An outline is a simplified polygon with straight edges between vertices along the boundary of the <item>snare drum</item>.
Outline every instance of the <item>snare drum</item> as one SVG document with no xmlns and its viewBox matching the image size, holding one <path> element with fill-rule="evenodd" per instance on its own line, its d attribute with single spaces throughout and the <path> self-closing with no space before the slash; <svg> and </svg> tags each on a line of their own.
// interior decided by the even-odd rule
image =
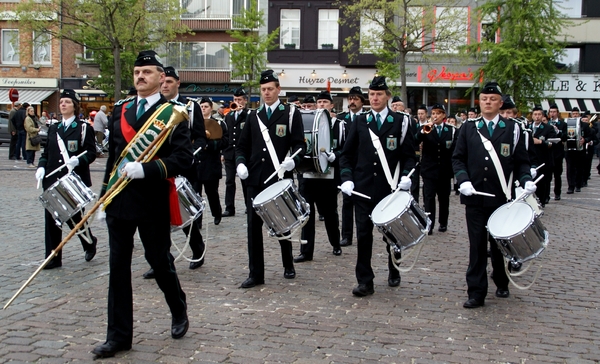
<svg viewBox="0 0 600 364">
<path fill-rule="evenodd" d="M 572 150 L 576 150 L 580 151 L 583 150 L 583 145 L 579 142 L 582 137 L 582 130 L 580 124 L 580 118 L 568 118 L 564 121 L 567 125 L 567 139 L 565 143 L 565 150 L 571 151 Z"/>
<path fill-rule="evenodd" d="M 540 217 L 542 216 L 544 212 L 540 201 L 538 197 L 533 194 L 529 194 L 524 200 L 525 202 L 531 206 L 534 211 L 536 217 Z M 520 196 L 523 192 L 523 188 L 521 187 L 516 187 L 515 190 L 515 194 L 516 196 Z"/>
<path fill-rule="evenodd" d="M 399 191 L 398 193 L 389 195 L 382 199 L 374 208 L 371 215 L 371 219 L 380 232 L 387 238 L 388 243 L 393 242 L 396 246 L 402 250 L 412 247 L 421 242 L 428 232 L 431 225 L 431 221 L 428 217 L 426 212 L 420 208 L 411 195 L 411 194 L 405 191 Z M 392 199 L 389 204 L 387 202 Z"/>
<path fill-rule="evenodd" d="M 304 127 L 304 133 L 306 145 L 306 153 L 295 170 L 299 173 L 313 172 L 325 174 L 329 171 L 330 165 L 326 155 L 320 152 L 322 148 L 328 153 L 332 151 L 331 120 L 329 112 L 324 109 L 316 110 L 301 110 L 301 114 Z"/>
<path fill-rule="evenodd" d="M 253 207 L 266 225 L 269 231 L 269 236 L 284 237 L 290 237 L 295 228 L 303 226 L 308 220 L 310 211 L 309 206 L 304 199 L 298 192 L 291 179 L 285 179 L 275 183 L 268 187 L 256 196 L 253 200 Z"/>
<path fill-rule="evenodd" d="M 522 263 L 535 258 L 540 255 L 547 245 L 549 240 L 549 236 L 548 232 L 530 205 L 522 201 L 517 201 L 511 207 L 509 202 L 501 206 L 492 214 L 488 220 L 487 227 L 489 233 L 496 241 L 499 248 L 504 256 L 509 260 Z"/>
<path fill-rule="evenodd" d="M 84 184 L 78 175 L 72 172 L 62 177 L 42 193 L 39 199 L 43 206 L 51 213 L 54 218 L 56 223 L 59 227 L 73 216 L 81 211 L 87 205 L 96 198 L 96 195 L 89 187 Z"/>
<path fill-rule="evenodd" d="M 201 196 L 194 190 L 192 186 L 186 178 L 181 176 L 175 177 L 175 183 L 178 196 L 180 211 L 183 223 L 178 226 L 171 225 L 171 231 L 175 231 L 187 227 L 203 213 L 205 206 L 205 204 Z"/>
</svg>

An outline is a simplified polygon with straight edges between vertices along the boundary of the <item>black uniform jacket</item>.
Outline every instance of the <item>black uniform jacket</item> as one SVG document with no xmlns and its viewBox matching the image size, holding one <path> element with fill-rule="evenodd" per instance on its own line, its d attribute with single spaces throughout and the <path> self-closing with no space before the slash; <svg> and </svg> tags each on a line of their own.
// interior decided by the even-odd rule
<svg viewBox="0 0 600 364">
<path fill-rule="evenodd" d="M 430 133 L 426 134 L 421 133 L 421 125 L 416 133 L 416 137 L 417 143 L 423 143 L 422 147 L 421 166 L 421 176 L 430 179 L 436 179 L 440 178 L 449 179 L 453 177 L 452 162 L 451 158 L 455 147 L 458 132 L 454 126 L 443 123 L 441 133 L 439 137 L 435 125 Z"/>
<path fill-rule="evenodd" d="M 495 128 L 491 139 L 485 121 L 481 117 L 476 119 L 470 119 L 462 125 L 459 132 L 454 153 L 452 159 L 456 180 L 459 185 L 466 181 L 470 181 L 476 191 L 494 194 L 496 197 L 490 197 L 478 195 L 467 196 L 461 195 L 461 203 L 468 205 L 491 206 L 499 206 L 507 202 L 491 157 L 482 142 L 477 130 L 487 139 L 491 141 L 500 161 L 504 173 L 504 177 L 507 182 L 512 171 L 514 173 L 513 181 L 519 180 L 522 187 L 530 179 L 530 164 L 527 151 L 525 147 L 523 134 L 519 127 L 514 120 L 501 118 Z M 519 137 L 515 147 L 515 128 L 518 128 L 517 132 Z M 508 186 L 512 189 L 515 186 Z"/>
<path fill-rule="evenodd" d="M 167 178 L 179 176 L 192 166 L 192 146 L 189 128 L 184 121 L 172 129 L 168 138 L 160 148 L 152 161 L 143 164 L 145 178 L 132 180 L 112 201 L 106 208 L 106 214 L 122 219 L 136 220 L 143 219 L 156 219 L 169 218 L 169 182 Z M 108 124 L 109 133 L 109 155 L 104 180 L 102 195 L 106 192 L 105 190 L 115 163 L 117 163 L 122 152 L 128 144 L 123 135 L 120 122 L 127 122 L 135 131 L 139 131 L 153 113 L 163 104 L 168 102 L 162 95 L 158 102 L 151 106 L 136 122 L 137 99 L 133 98 L 122 100 L 116 104 Z M 124 108 L 125 121 L 120 120 Z"/>
<path fill-rule="evenodd" d="M 346 142 L 343 149 L 340 160 L 341 176 L 342 182 L 353 181 L 356 192 L 364 193 L 371 196 L 371 201 L 379 201 L 392 192 L 392 188 L 386 178 L 378 156 L 370 136 L 369 130 L 373 131 L 379 138 L 392 176 L 394 175 L 398 162 L 400 162 L 400 176 L 407 175 L 414 166 L 416 162 L 414 133 L 408 124 L 405 137 L 401 145 L 403 123 L 410 123 L 410 119 L 405 114 L 395 113 L 388 108 L 388 115 L 383 122 L 380 131 L 378 129 L 374 114 L 370 112 L 357 116 L 356 120 L 350 126 Z"/>
<path fill-rule="evenodd" d="M 558 119 L 556 122 L 549 119 L 549 123 L 551 126 L 555 126 L 555 130 L 557 137 L 561 139 L 561 143 L 554 143 L 551 149 L 553 154 L 553 158 L 564 158 L 565 151 L 565 147 L 564 143 L 568 137 L 568 130 L 567 123 L 562 119 Z"/>
<path fill-rule="evenodd" d="M 302 119 L 300 112 L 296 109 L 292 117 L 290 131 L 290 122 L 289 118 L 290 106 L 280 103 L 268 120 L 264 106 L 255 111 L 250 112 L 247 118 L 238 143 L 235 148 L 236 154 L 236 165 L 245 164 L 249 172 L 249 176 L 246 181 L 248 186 L 263 186 L 266 179 L 275 171 L 258 123 L 257 116 L 268 129 L 270 137 L 280 163 L 285 159 L 286 154 L 289 150 L 291 155 L 301 148 L 301 152 L 293 159 L 297 166 L 304 154 L 306 149 Z M 276 181 L 276 177 L 270 181 Z"/>
<path fill-rule="evenodd" d="M 247 118 L 249 113 L 250 112 L 246 109 L 240 111 L 240 113 L 236 121 L 235 116 L 235 112 L 231 112 L 227 114 L 225 118 L 225 122 L 227 127 L 229 140 L 228 146 L 223 150 L 222 154 L 226 160 L 235 160 L 235 149 L 240 137 Z"/>
<path fill-rule="evenodd" d="M 229 143 L 227 128 L 225 122 L 214 120 L 218 122 L 222 130 L 222 138 L 216 139 L 207 139 L 206 148 L 199 152 L 196 158 L 198 162 L 197 171 L 197 177 L 198 181 L 208 181 L 217 180 L 222 178 L 221 150 L 227 147 Z"/>
<path fill-rule="evenodd" d="M 94 131 L 92 126 L 85 124 L 85 134 L 82 135 L 83 122 L 76 118 L 65 132 L 62 122 L 50 126 L 45 147 L 40 158 L 38 166 L 45 168 L 45 173 L 49 174 L 57 168 L 65 164 L 65 162 L 59 148 L 58 144 L 57 133 L 63 141 L 69 157 L 76 156 L 86 151 L 87 153 L 79 158 L 79 165 L 73 170 L 87 187 L 92 185 L 89 166 L 96 158 L 96 152 Z M 47 178 L 42 179 L 43 189 L 45 190 L 51 186 L 59 179 L 69 172 L 66 166 L 62 170 Z"/>
<path fill-rule="evenodd" d="M 189 108 L 188 110 L 190 118 L 188 125 L 190 127 L 191 139 L 194 153 L 198 149 L 202 150 L 206 148 L 207 140 L 205 130 L 204 120 L 201 109 L 198 103 L 180 95 L 176 100 L 187 105 L 191 100 L 191 112 Z M 196 154 L 195 163 L 189 170 L 181 174 L 184 176 L 192 183 L 197 179 L 197 162 L 200 155 Z"/>
<path fill-rule="evenodd" d="M 533 148 L 534 148 L 539 165 L 545 162 L 545 167 L 554 167 L 554 158 L 552 153 L 551 146 L 549 149 L 547 138 L 556 138 L 557 136 L 555 131 L 553 127 L 542 122 L 533 134 L 532 137 L 542 140 L 542 144 L 533 144 Z M 533 132 L 534 124 L 531 124 L 530 127 Z"/>
</svg>

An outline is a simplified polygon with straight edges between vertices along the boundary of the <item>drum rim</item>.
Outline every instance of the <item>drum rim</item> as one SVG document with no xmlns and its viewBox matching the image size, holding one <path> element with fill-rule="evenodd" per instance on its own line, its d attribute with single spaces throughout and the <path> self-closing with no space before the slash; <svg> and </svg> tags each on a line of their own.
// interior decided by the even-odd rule
<svg viewBox="0 0 600 364">
<path fill-rule="evenodd" d="M 407 202 L 402 211 L 390 218 L 385 221 L 374 221 L 378 216 L 374 215 L 383 213 L 382 208 L 387 202 L 387 199 L 393 197 L 394 193 L 388 195 L 383 198 L 374 208 L 371 213 L 371 219 L 374 225 L 378 226 L 386 224 L 394 220 L 399 216 L 403 214 L 410 208 L 411 204 L 414 199 L 411 194 L 406 191 L 399 191 L 394 198 L 394 203 L 391 203 L 384 209 L 387 210 L 390 208 L 398 206 L 398 202 L 397 199 L 402 196 L 406 196 Z"/>
<path fill-rule="evenodd" d="M 330 170 L 331 164 L 326 158 L 320 154 L 320 128 L 315 131 L 315 126 L 320 125 L 322 116 L 325 115 L 327 126 L 326 130 L 327 130 L 329 134 L 328 138 L 329 148 L 325 148 L 328 153 L 331 152 L 333 141 L 333 137 L 331 131 L 331 117 L 329 111 L 325 109 L 318 109 L 315 115 L 314 120 L 318 120 L 320 122 L 313 122 L 312 132 L 316 141 L 313 146 L 313 160 L 316 171 L 320 173 L 326 173 Z M 325 169 L 323 170 L 321 163 L 322 158 L 324 159 Z"/>
<path fill-rule="evenodd" d="M 253 206 L 260 205 L 266 202 L 270 201 L 285 191 L 288 187 L 292 187 L 293 189 L 294 184 L 293 184 L 291 179 L 286 178 L 278 181 L 268 186 L 264 189 L 252 200 Z M 266 196 L 265 192 L 275 188 L 274 186 L 281 185 L 285 183 L 287 188 L 283 188 L 278 191 L 278 193 L 272 196 L 268 199 L 266 199 L 260 200 L 261 195 L 265 195 Z M 256 201 L 259 200 L 258 202 Z"/>
<path fill-rule="evenodd" d="M 517 231 L 511 235 L 504 235 L 494 234 L 490 227 L 490 221 L 496 216 L 505 211 L 504 207 L 513 204 L 513 202 L 509 202 L 504 204 L 499 207 L 492 213 L 488 219 L 486 226 L 489 233 L 495 239 L 499 239 L 504 240 L 509 239 L 524 232 L 529 229 L 537 217 L 535 211 L 531 205 L 524 201 L 516 201 L 513 206 L 521 206 L 525 208 L 529 208 L 531 213 L 529 222 L 522 228 Z"/>
</svg>

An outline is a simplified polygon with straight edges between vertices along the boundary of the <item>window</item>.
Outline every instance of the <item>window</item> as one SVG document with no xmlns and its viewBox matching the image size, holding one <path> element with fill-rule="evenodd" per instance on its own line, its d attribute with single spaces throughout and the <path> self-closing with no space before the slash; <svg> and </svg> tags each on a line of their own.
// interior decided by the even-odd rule
<svg viewBox="0 0 600 364">
<path fill-rule="evenodd" d="M 384 14 L 382 10 L 372 10 L 361 17 L 360 26 L 360 52 L 363 53 L 369 54 L 378 49 L 382 48 L 383 44 L 383 33 L 384 29 L 382 24 L 378 21 L 384 21 Z"/>
<path fill-rule="evenodd" d="M 564 50 L 566 52 L 558 59 L 558 63 L 560 63 L 560 68 L 564 71 L 571 73 L 579 73 L 580 53 L 580 48 L 568 48 Z"/>
<path fill-rule="evenodd" d="M 249 9 L 251 5 L 251 0 L 233 0 L 232 7 L 232 16 L 238 16 L 241 14 L 242 10 Z"/>
<path fill-rule="evenodd" d="M 33 64 L 51 64 L 51 34 L 43 32 L 41 33 L 37 33 L 33 32 Z"/>
<path fill-rule="evenodd" d="M 458 53 L 459 47 L 466 44 L 468 39 L 468 17 L 469 13 L 467 7 L 436 7 L 436 22 L 434 40 L 434 51 L 444 53 Z"/>
<path fill-rule="evenodd" d="M 318 44 L 320 49 L 323 49 L 323 45 L 333 45 L 333 49 L 338 49 L 338 25 L 339 9 L 320 9 L 319 12 L 318 35 Z"/>
<path fill-rule="evenodd" d="M 582 18 L 582 0 L 555 0 L 553 1 L 557 6 L 559 11 L 565 15 L 570 18 Z"/>
<path fill-rule="evenodd" d="M 227 71 L 231 70 L 229 53 L 222 47 L 223 43 L 198 42 L 182 42 L 180 43 L 169 43 L 167 53 L 167 62 L 164 64 L 168 64 L 179 70 L 188 70 L 192 69 L 201 70 L 223 70 Z"/>
<path fill-rule="evenodd" d="M 231 18 L 231 0 L 181 0 L 181 5 L 184 10 L 182 17 L 184 19 L 227 19 Z M 241 0 L 233 0 L 235 6 L 240 6 L 238 4 Z"/>
<path fill-rule="evenodd" d="M 482 19 L 480 30 L 479 38 L 479 42 L 485 42 L 498 43 L 498 33 L 496 29 L 495 19 L 496 15 L 489 15 Z"/>
<path fill-rule="evenodd" d="M 280 48 L 285 48 L 285 44 L 294 44 L 297 49 L 300 45 L 300 9 L 282 9 L 280 15 Z"/>
<path fill-rule="evenodd" d="M 2 64 L 19 64 L 20 60 L 19 55 L 19 31 L 14 29 L 2 29 L 2 46 Z"/>
<path fill-rule="evenodd" d="M 83 58 L 84 60 L 89 61 L 94 61 L 94 51 L 89 49 L 85 46 L 84 45 Z"/>
<path fill-rule="evenodd" d="M 406 34 L 406 42 L 405 46 L 408 50 L 413 51 L 417 51 L 423 48 L 424 44 L 424 23 L 424 9 L 421 7 L 412 6 L 408 7 L 405 21 L 407 22 L 405 30 Z"/>
</svg>

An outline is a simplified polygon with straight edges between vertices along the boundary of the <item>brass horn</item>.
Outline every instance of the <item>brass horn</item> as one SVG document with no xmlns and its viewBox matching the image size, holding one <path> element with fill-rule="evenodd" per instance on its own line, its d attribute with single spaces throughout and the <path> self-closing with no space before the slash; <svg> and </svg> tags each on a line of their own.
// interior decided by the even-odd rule
<svg viewBox="0 0 600 364">
<path fill-rule="evenodd" d="M 424 134 L 428 134 L 432 131 L 433 127 L 433 123 L 432 122 L 428 122 L 422 126 L 422 130 Z"/>
</svg>

